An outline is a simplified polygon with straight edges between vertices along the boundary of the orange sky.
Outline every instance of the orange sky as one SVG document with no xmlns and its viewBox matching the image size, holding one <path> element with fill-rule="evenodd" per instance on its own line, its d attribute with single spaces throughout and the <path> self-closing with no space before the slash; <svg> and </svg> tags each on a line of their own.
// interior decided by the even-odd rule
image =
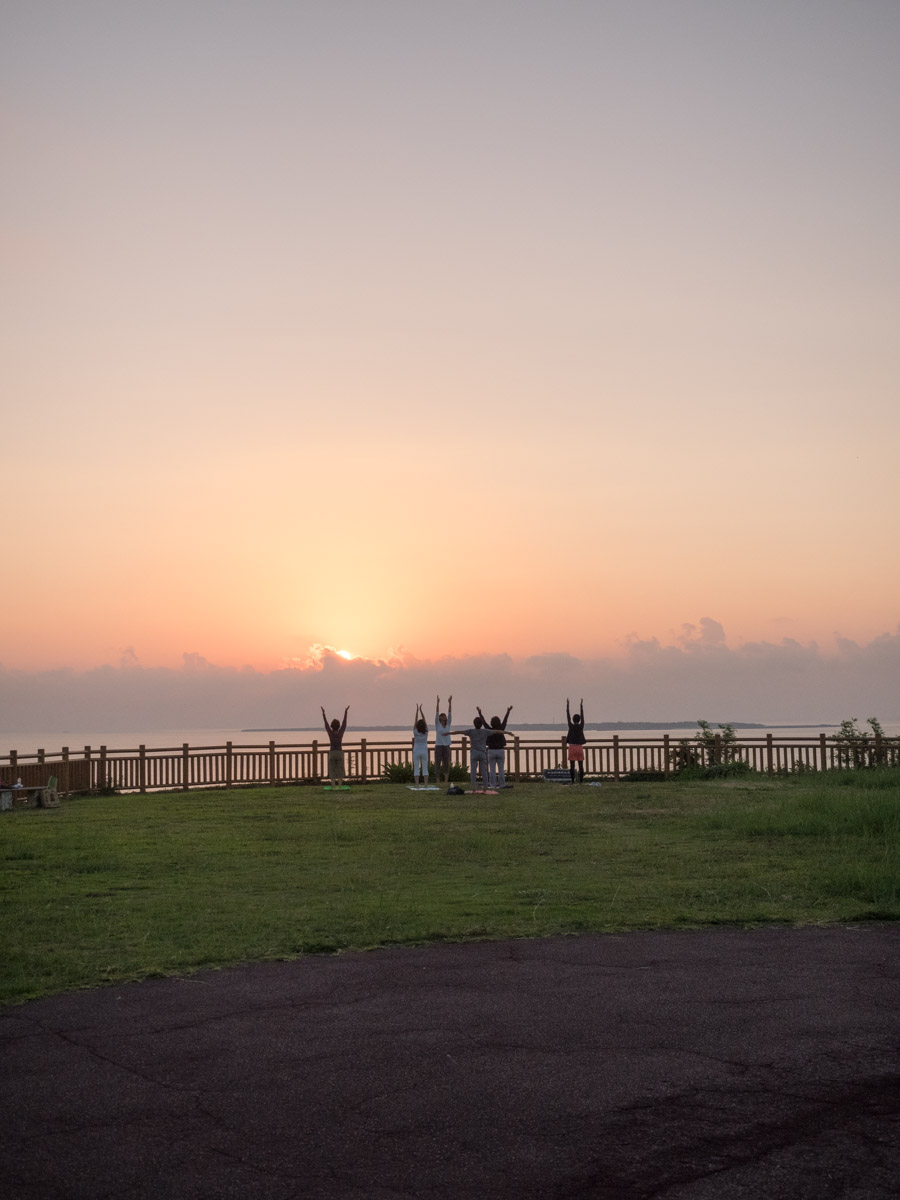
<svg viewBox="0 0 900 1200">
<path fill-rule="evenodd" d="M 202 4 L 106 18 L 62 4 L 17 7 L 0 39 L 5 143 L 0 348 L 3 376 L 3 587 L 0 663 L 17 668 L 118 664 L 128 647 L 144 666 L 172 666 L 193 651 L 218 664 L 272 669 L 320 641 L 376 659 L 401 646 L 413 655 L 621 653 L 631 636 L 676 640 L 682 625 L 712 615 L 735 641 L 871 639 L 900 623 L 897 359 L 900 167 L 895 130 L 900 9 L 879 5 L 807 7 L 618 4 L 551 6 L 384 6 L 347 23 L 339 5 L 264 3 L 244 12 Z"/>
</svg>

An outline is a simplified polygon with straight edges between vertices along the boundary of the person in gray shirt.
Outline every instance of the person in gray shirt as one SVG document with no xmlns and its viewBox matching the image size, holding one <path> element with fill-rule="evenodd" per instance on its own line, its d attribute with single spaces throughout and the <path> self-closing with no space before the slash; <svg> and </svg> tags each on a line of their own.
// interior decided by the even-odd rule
<svg viewBox="0 0 900 1200">
<path fill-rule="evenodd" d="M 471 789 L 473 793 L 479 791 L 483 792 L 487 790 L 488 778 L 488 766 L 486 745 L 490 730 L 480 715 L 473 719 L 473 726 L 464 730 L 454 730 L 454 734 L 465 736 L 469 739 L 470 747 L 470 769 Z M 477 770 L 480 764 L 483 787 L 477 789 Z"/>
</svg>

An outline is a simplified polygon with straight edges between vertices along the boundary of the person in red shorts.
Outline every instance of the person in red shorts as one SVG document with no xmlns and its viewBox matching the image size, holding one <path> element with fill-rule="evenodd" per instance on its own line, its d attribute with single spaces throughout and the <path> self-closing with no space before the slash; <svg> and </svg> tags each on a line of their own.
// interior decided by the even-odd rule
<svg viewBox="0 0 900 1200">
<path fill-rule="evenodd" d="M 580 712 L 573 717 L 570 713 L 569 699 L 567 697 L 566 712 L 568 725 L 567 742 L 567 756 L 569 764 L 570 781 L 574 785 L 575 779 L 576 763 L 578 768 L 578 783 L 584 782 L 584 745 L 586 741 L 584 730 L 583 698 L 580 702 Z"/>
</svg>

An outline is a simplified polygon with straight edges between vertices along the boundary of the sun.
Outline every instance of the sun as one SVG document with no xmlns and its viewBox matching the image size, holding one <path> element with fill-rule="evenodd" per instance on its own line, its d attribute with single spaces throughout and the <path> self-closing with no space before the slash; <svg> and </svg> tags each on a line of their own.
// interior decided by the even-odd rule
<svg viewBox="0 0 900 1200">
<path fill-rule="evenodd" d="M 352 660 L 355 657 L 352 653 L 346 650 L 336 650 L 337 655 L 348 661 Z"/>
</svg>

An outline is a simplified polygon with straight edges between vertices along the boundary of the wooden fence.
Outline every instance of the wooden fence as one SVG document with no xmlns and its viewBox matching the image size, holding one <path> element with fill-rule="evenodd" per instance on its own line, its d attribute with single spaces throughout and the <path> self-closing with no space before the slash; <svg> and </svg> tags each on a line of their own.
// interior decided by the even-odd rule
<svg viewBox="0 0 900 1200">
<path fill-rule="evenodd" d="M 111 790 L 126 792 L 315 783 L 327 775 L 328 742 L 315 739 L 304 744 L 247 744 L 227 742 L 223 745 L 119 749 L 85 746 L 80 752 L 64 746 L 60 751 L 22 754 L 14 750 L 0 757 L 0 782 L 9 787 L 20 777 L 24 786 L 42 786 L 55 774 L 60 793 Z M 591 738 L 585 746 L 585 775 L 616 781 L 639 772 L 668 775 L 689 764 L 708 766 L 727 761 L 741 761 L 754 770 L 772 775 L 878 765 L 900 766 L 900 738 L 875 737 L 861 750 L 824 733 L 811 739 L 767 736 L 724 743 L 718 735 L 711 743 L 668 735 L 661 738 Z M 544 770 L 567 765 L 565 736 L 534 739 L 508 735 L 506 773 L 511 780 L 540 778 Z M 412 762 L 412 741 L 364 740 L 344 743 L 346 772 L 351 781 L 370 782 L 383 778 L 387 765 Z M 453 763 L 468 769 L 467 738 L 452 747 Z"/>
</svg>

